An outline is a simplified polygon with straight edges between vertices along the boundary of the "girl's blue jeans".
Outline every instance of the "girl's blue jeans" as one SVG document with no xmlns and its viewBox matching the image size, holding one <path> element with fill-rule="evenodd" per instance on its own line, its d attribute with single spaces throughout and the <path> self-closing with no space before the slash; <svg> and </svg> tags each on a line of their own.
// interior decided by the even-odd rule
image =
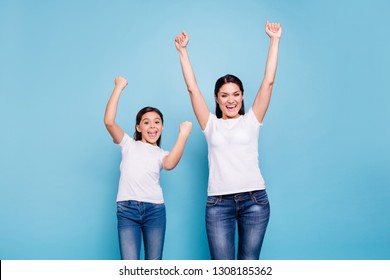
<svg viewBox="0 0 390 280">
<path fill-rule="evenodd" d="M 121 201 L 117 202 L 117 210 L 118 230 L 121 258 L 124 260 L 140 260 L 141 239 L 144 243 L 145 257 L 146 260 L 161 260 L 162 258 L 166 226 L 166 213 L 165 204 L 158 204 L 134 201 L 130 200 L 131 201 Z"/>
</svg>

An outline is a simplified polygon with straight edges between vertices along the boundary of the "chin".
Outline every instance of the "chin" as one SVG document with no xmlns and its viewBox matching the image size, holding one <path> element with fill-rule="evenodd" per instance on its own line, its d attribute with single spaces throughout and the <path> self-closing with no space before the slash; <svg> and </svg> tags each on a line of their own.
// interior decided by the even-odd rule
<svg viewBox="0 0 390 280">
<path fill-rule="evenodd" d="M 223 114 L 228 118 L 235 118 L 239 116 L 238 110 L 237 112 L 230 112 Z"/>
</svg>

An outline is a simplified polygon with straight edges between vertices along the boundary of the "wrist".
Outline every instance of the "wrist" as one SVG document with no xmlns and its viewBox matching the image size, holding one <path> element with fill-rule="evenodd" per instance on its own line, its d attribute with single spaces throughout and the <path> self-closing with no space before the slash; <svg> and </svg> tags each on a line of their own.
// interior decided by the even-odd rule
<svg viewBox="0 0 390 280">
<path fill-rule="evenodd" d="M 280 39 L 280 37 L 270 37 L 270 42 L 273 43 L 279 43 Z"/>
<path fill-rule="evenodd" d="M 181 132 L 180 130 L 178 137 L 184 140 L 186 140 L 188 138 L 189 134 L 187 133 Z"/>
<path fill-rule="evenodd" d="M 121 92 L 122 90 L 123 92 L 123 90 L 126 86 L 117 85 L 116 84 L 115 89 Z"/>
<path fill-rule="evenodd" d="M 180 55 L 183 55 L 188 52 L 187 51 L 186 47 L 181 47 L 183 48 L 178 49 L 178 51 Z"/>
</svg>

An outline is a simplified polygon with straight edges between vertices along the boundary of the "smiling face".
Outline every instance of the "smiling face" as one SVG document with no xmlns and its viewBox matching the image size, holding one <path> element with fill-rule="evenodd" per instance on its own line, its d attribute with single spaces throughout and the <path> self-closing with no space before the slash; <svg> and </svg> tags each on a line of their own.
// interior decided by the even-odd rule
<svg viewBox="0 0 390 280">
<path fill-rule="evenodd" d="M 136 129 L 141 135 L 141 141 L 145 143 L 148 143 L 154 145 L 158 145 L 158 141 L 161 135 L 163 128 L 163 121 L 161 117 L 157 112 L 152 111 L 146 113 L 142 115 L 140 122 L 136 125 Z"/>
<path fill-rule="evenodd" d="M 232 118 L 237 118 L 241 115 L 245 114 L 244 102 L 243 98 L 244 90 L 241 80 L 237 77 L 231 74 L 226 75 L 221 77 L 216 81 L 214 90 L 214 94 L 216 103 L 216 107 L 215 112 L 217 118 L 227 119 Z"/>
<path fill-rule="evenodd" d="M 240 116 L 240 111 L 242 107 L 243 101 L 243 94 L 238 85 L 234 83 L 230 82 L 226 83 L 220 87 L 216 97 L 216 101 L 220 108 L 222 112 L 222 119 L 226 119 L 237 118 Z"/>
</svg>

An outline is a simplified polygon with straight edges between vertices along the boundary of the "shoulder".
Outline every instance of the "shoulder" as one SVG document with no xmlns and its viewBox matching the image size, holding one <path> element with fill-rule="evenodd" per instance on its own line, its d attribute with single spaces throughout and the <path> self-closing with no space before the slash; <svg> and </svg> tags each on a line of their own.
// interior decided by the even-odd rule
<svg viewBox="0 0 390 280">
<path fill-rule="evenodd" d="M 154 146 L 150 145 L 148 148 L 149 152 L 147 153 L 152 153 L 148 155 L 152 156 L 149 158 L 157 159 L 155 160 L 159 161 L 161 165 L 164 159 L 169 153 L 169 151 L 167 151 L 158 146 Z"/>
<path fill-rule="evenodd" d="M 210 111 L 209 115 L 208 120 L 206 124 L 205 129 L 204 128 L 203 133 L 207 133 L 213 125 L 215 123 L 219 120 L 218 119 L 214 113 L 213 115 Z"/>
<path fill-rule="evenodd" d="M 264 123 L 260 123 L 256 117 L 256 116 L 253 111 L 252 107 L 248 110 L 249 111 L 245 113 L 244 118 L 244 119 L 248 120 L 252 123 L 257 126 L 262 126 L 263 124 Z"/>
<path fill-rule="evenodd" d="M 121 147 L 122 148 L 132 145 L 135 141 L 134 139 L 130 137 L 127 133 L 124 133 L 124 135 L 122 139 L 117 145 Z"/>
</svg>

